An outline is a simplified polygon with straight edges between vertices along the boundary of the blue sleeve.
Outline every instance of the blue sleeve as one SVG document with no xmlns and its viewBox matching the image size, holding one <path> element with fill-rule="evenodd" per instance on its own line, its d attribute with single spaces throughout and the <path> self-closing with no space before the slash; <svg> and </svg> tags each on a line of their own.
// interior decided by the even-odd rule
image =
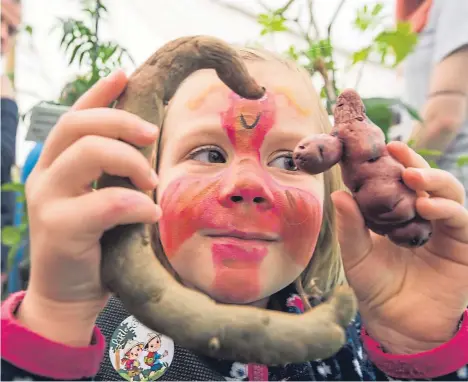
<svg viewBox="0 0 468 382">
<path fill-rule="evenodd" d="M 1 98 L 1 185 L 11 182 L 11 172 L 12 168 L 15 163 L 16 141 L 16 137 L 18 122 L 18 107 L 15 101 L 11 99 Z M 14 223 L 16 199 L 14 192 L 1 192 L 1 228 L 15 224 Z M 8 252 L 8 248 L 2 244 L 1 249 L 2 250 L 1 263 L 2 273 L 6 268 L 6 260 Z"/>
</svg>

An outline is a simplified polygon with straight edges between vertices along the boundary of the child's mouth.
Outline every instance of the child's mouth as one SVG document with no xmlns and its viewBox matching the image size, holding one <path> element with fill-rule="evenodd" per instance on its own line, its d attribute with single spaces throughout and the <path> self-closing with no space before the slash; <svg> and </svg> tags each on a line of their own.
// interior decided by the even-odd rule
<svg viewBox="0 0 468 382">
<path fill-rule="evenodd" d="M 226 229 L 207 229 L 200 232 L 200 235 L 211 238 L 212 245 L 211 245 L 214 267 L 223 267 L 235 269 L 242 269 L 256 267 L 261 263 L 268 253 L 268 246 L 279 241 L 280 239 L 279 235 L 269 233 L 253 232 L 247 232 L 238 230 Z"/>
<path fill-rule="evenodd" d="M 246 232 L 238 230 L 232 230 L 209 229 L 201 231 L 201 235 L 216 238 L 238 239 L 241 242 L 256 242 L 265 244 L 265 242 L 276 242 L 280 239 L 279 235 L 269 233 L 253 232 Z"/>
</svg>

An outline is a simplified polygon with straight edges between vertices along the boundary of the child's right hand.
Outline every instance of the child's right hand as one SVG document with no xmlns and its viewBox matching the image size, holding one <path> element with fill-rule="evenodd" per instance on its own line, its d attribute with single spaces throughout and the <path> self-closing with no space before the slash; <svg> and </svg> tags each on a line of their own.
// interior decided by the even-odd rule
<svg viewBox="0 0 468 382">
<path fill-rule="evenodd" d="M 26 194 L 30 226 L 31 270 L 28 291 L 20 309 L 19 319 L 31 329 L 47 336 L 47 329 L 36 321 L 41 314 L 54 323 L 53 317 L 64 319 L 94 321 L 107 300 L 108 294 L 100 282 L 100 238 L 104 231 L 117 225 L 141 222 L 146 223 L 155 223 L 161 215 L 161 209 L 143 192 L 122 188 L 111 188 L 92 190 L 91 185 L 103 172 L 123 177 L 129 177 L 136 186 L 144 190 L 150 190 L 156 187 L 157 178 L 148 161 L 138 150 L 123 141 L 138 146 L 153 144 L 158 135 L 158 128 L 134 115 L 121 110 L 106 108 L 110 103 L 118 97 L 128 83 L 124 72 L 117 72 L 98 83 L 77 101 L 70 112 L 64 115 L 50 133 L 40 158 L 26 185 Z M 47 337 L 54 337 L 53 333 Z"/>
</svg>

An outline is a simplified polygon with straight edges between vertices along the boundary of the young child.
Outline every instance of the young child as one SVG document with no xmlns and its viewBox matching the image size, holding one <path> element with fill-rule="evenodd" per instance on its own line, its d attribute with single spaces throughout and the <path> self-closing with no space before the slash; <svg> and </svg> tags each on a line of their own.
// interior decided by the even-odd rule
<svg viewBox="0 0 468 382">
<path fill-rule="evenodd" d="M 144 378 L 141 372 L 139 358 L 143 350 L 143 343 L 138 343 L 135 341 L 129 341 L 124 351 L 124 356 L 121 361 L 122 364 L 130 380 L 133 381 L 136 376 L 140 377 L 140 381 Z"/>
<path fill-rule="evenodd" d="M 297 170 L 291 153 L 302 138 L 330 130 L 328 118 L 307 75 L 295 65 L 264 51 L 239 49 L 252 75 L 269 93 L 259 101 L 245 100 L 232 93 L 210 69 L 196 72 L 183 83 L 169 104 L 161 139 L 158 177 L 140 153 L 128 144 L 146 145 L 157 140 L 158 128 L 124 111 L 105 108 L 123 91 L 127 80 L 122 71 L 109 76 L 84 95 L 51 132 L 39 161 L 27 184 L 27 195 L 30 220 L 32 269 L 28 291 L 11 296 L 2 306 L 2 380 L 123 380 L 115 369 L 106 343 L 145 338 L 144 328 L 122 329 L 121 323 L 129 317 L 117 298 L 110 297 L 100 284 L 100 235 L 114 225 L 139 222 L 159 224 L 161 243 L 168 260 L 185 285 L 204 292 L 219 302 L 251 305 L 298 314 L 320 302 L 319 290 L 325 296 L 344 280 L 342 270 L 358 297 L 360 313 L 347 330 L 347 343 L 334 357 L 302 363 L 271 366 L 233 362 L 200 356 L 175 344 L 162 380 L 350 380 L 425 379 L 468 380 L 468 212 L 463 206 L 465 192 L 459 182 L 447 172 L 431 168 L 422 158 L 399 141 L 388 145 L 389 152 L 406 167 L 402 180 L 421 195 L 417 202 L 418 214 L 434 223 L 434 233 L 428 244 L 418 249 L 399 248 L 385 238 L 368 232 L 353 198 L 341 189 L 336 169 L 313 177 Z M 157 205 L 145 194 L 123 188 L 92 191 L 89 186 L 102 172 L 129 177 L 140 189 L 157 189 Z M 307 298 L 313 285 L 315 298 Z"/>
</svg>

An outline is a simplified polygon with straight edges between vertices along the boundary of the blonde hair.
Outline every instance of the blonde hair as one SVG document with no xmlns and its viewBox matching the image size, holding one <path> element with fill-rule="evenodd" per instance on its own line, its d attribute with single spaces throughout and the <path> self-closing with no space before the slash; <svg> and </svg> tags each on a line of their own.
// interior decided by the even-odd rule
<svg viewBox="0 0 468 382">
<path fill-rule="evenodd" d="M 317 243 L 312 258 L 301 274 L 294 282 L 298 292 L 305 305 L 306 309 L 310 309 L 310 299 L 327 298 L 333 291 L 335 287 L 345 282 L 344 275 L 335 226 L 335 210 L 330 196 L 333 192 L 344 188 L 339 170 L 335 167 L 324 173 L 324 206 L 323 219 Z M 245 61 L 254 61 L 277 62 L 296 72 L 304 78 L 304 83 L 310 84 L 309 88 L 314 110 L 318 120 L 320 129 L 324 133 L 330 132 L 331 126 L 327 113 L 312 83 L 309 73 L 294 62 L 270 51 L 258 48 L 234 47 Z M 153 247 L 160 261 L 180 283 L 180 278 L 170 264 L 164 253 L 159 236 L 159 231 L 156 226 L 153 232 Z M 156 155 L 153 160 L 154 168 L 158 169 L 157 157 L 160 155 Z M 159 152 L 159 143 L 157 148 Z"/>
</svg>

